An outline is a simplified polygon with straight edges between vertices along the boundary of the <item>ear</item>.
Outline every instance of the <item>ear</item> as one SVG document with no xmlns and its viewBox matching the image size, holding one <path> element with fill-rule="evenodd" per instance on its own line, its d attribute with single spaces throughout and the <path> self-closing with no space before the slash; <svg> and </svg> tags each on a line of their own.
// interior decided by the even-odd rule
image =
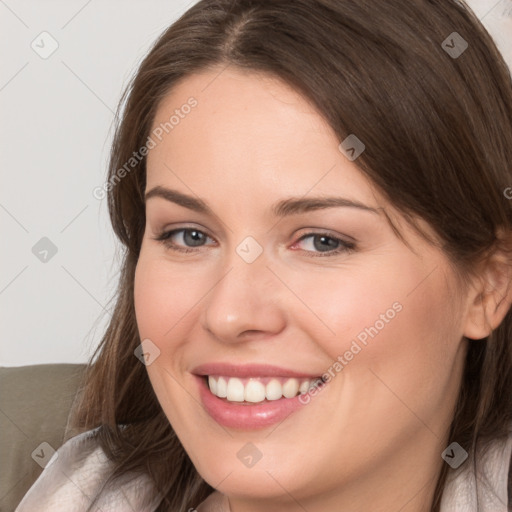
<svg viewBox="0 0 512 512">
<path fill-rule="evenodd" d="M 478 340 L 490 335 L 492 331 L 498 327 L 509 310 L 512 300 L 511 266 L 509 257 L 504 251 L 496 250 L 480 265 L 480 270 L 470 287 L 467 299 L 467 310 L 463 335 L 468 338 Z"/>
</svg>

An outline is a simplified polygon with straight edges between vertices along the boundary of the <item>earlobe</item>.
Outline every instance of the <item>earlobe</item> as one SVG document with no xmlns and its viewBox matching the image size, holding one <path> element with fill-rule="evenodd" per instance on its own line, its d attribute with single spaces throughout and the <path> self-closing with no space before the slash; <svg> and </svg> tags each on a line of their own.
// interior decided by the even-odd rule
<svg viewBox="0 0 512 512">
<path fill-rule="evenodd" d="M 485 338 L 500 325 L 510 308 L 512 300 L 511 268 L 508 256 L 502 252 L 496 252 L 487 261 L 477 281 L 479 285 L 473 285 L 468 296 L 468 305 L 465 328 L 463 333 L 465 337 L 475 340 Z"/>
</svg>

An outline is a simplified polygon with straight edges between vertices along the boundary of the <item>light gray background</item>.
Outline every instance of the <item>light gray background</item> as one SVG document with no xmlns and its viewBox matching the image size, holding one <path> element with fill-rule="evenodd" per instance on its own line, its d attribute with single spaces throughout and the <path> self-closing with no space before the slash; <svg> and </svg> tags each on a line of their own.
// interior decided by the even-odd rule
<svg viewBox="0 0 512 512">
<path fill-rule="evenodd" d="M 0 161 L 2 176 L 0 199 L 0 234 L 3 246 L 0 277 L 0 321 L 3 329 L 0 350 L 0 364 L 7 366 L 56 362 L 85 362 L 99 341 L 106 326 L 113 303 L 108 303 L 117 283 L 119 264 L 114 259 L 116 242 L 109 223 L 106 200 L 99 201 L 93 197 L 92 190 L 105 182 L 107 160 L 112 133 L 113 114 L 124 86 L 158 35 L 194 2 L 190 0 L 154 0 L 30 1 L 6 0 L 0 2 L 0 32 L 2 40 L 2 63 L 0 73 Z M 43 60 L 31 47 L 31 43 L 42 31 L 48 31 L 60 46 L 49 58 Z M 47 237 L 57 246 L 58 252 L 44 264 L 32 252 L 32 247 L 43 237 Z"/>
<path fill-rule="evenodd" d="M 0 0 L 0 30 L 2 45 L 2 65 L 0 71 L 1 164 L 2 180 L 0 207 L 2 254 L 0 281 L 0 321 L 3 329 L 0 347 L 0 365 L 7 366 L 61 362 L 86 362 L 100 340 L 109 319 L 113 302 L 109 303 L 117 282 L 119 262 L 114 259 L 116 244 L 109 222 L 105 200 L 99 201 L 91 194 L 94 188 L 104 184 L 113 117 L 122 89 L 157 36 L 196 0 L 78 0 L 56 1 Z M 469 4 L 492 33 L 506 58 L 512 63 L 512 38 L 506 39 L 505 32 L 512 35 L 512 19 L 500 17 L 512 11 L 512 0 L 470 0 Z M 57 253 L 43 263 L 31 250 L 42 237 L 47 237 L 57 248 Z M 40 35 L 45 30 L 58 42 L 58 49 L 45 60 L 31 48 L 32 41 L 43 51 L 50 49 L 51 39 Z"/>
</svg>

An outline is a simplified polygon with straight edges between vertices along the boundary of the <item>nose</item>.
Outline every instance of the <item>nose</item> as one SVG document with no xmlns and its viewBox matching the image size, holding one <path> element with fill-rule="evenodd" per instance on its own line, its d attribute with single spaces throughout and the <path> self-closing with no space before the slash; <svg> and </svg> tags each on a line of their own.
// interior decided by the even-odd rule
<svg viewBox="0 0 512 512">
<path fill-rule="evenodd" d="M 284 303 L 286 299 L 286 289 L 267 266 L 268 262 L 263 252 L 254 262 L 248 263 L 244 261 L 236 254 L 229 260 L 229 265 L 218 278 L 213 288 L 204 300 L 201 321 L 204 329 L 220 342 L 229 344 L 268 337 L 278 334 L 285 328 L 286 322 Z"/>
</svg>

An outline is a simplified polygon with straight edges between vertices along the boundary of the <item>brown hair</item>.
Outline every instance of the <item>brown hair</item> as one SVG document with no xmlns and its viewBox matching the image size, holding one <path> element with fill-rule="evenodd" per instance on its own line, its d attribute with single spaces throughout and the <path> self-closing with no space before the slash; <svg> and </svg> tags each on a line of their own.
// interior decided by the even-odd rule
<svg viewBox="0 0 512 512">
<path fill-rule="evenodd" d="M 464 3 L 452 0 L 202 0 L 189 9 L 159 37 L 121 98 L 109 167 L 108 205 L 113 228 L 124 248 L 121 273 L 113 316 L 85 374 L 84 385 L 71 420 L 70 436 L 96 427 L 100 444 L 114 464 L 111 480 L 129 472 L 149 474 L 163 498 L 157 510 L 179 512 L 196 506 L 214 490 L 196 472 L 155 396 L 144 365 L 133 354 L 140 342 L 134 313 L 134 275 L 145 227 L 144 193 L 146 177 L 145 157 L 119 182 L 111 181 L 115 174 L 148 139 L 158 105 L 176 83 L 191 74 L 221 65 L 266 73 L 284 81 L 311 101 L 341 140 L 354 133 L 367 147 L 355 163 L 414 227 L 414 217 L 425 219 L 439 238 L 439 246 L 448 256 L 462 282 L 494 248 L 506 249 L 505 241 L 496 235 L 500 227 L 508 234 L 512 223 L 512 205 L 502 192 L 512 184 L 512 82 L 510 72 L 488 33 Z M 474 454 L 477 444 L 507 436 L 512 419 L 512 347 L 511 342 L 512 314 L 509 310 L 503 322 L 486 338 L 468 343 L 465 371 L 449 437 Z M 455 31 L 468 42 L 468 48 L 457 58 L 447 53 L 441 43 Z M 448 467 L 442 464 L 431 510 L 438 511 Z"/>
</svg>

